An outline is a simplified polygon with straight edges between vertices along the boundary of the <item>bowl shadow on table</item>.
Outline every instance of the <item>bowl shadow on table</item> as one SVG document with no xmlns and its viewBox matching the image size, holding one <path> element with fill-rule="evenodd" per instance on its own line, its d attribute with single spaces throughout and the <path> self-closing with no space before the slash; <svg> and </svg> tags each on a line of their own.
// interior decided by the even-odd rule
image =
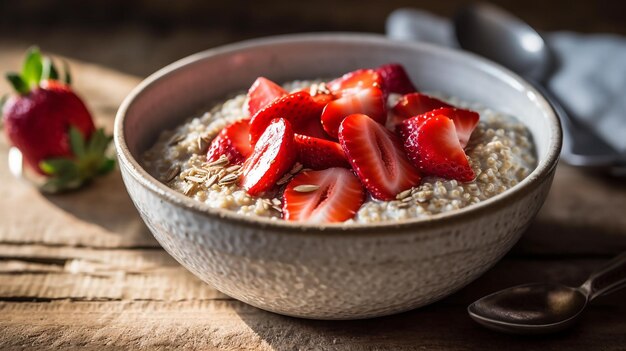
<svg viewBox="0 0 626 351">
<path fill-rule="evenodd" d="M 126 191 L 119 170 L 113 172 L 103 177 L 96 179 L 91 183 L 81 189 L 61 194 L 44 194 L 45 198 L 56 206 L 71 214 L 80 220 L 100 227 L 108 233 L 126 237 L 119 240 L 123 246 L 134 248 L 145 248 L 159 247 L 159 245 L 143 222 Z"/>
<path fill-rule="evenodd" d="M 235 309 L 242 321 L 263 340 L 275 349 L 346 349 L 350 350 L 373 349 L 409 350 L 416 349 L 493 350 L 536 350 L 589 349 L 603 338 L 619 335 L 619 328 L 626 326 L 621 316 L 622 308 L 614 309 L 626 295 L 626 291 L 595 301 L 593 309 L 587 311 L 579 322 L 569 329 L 556 334 L 541 336 L 522 336 L 497 333 L 483 328 L 471 320 L 466 311 L 468 304 L 485 295 L 509 286 L 527 283 L 529 279 L 545 279 L 545 273 L 537 272 L 535 278 L 516 273 L 518 262 L 514 259 L 503 261 L 477 281 L 440 302 L 418 309 L 395 315 L 365 320 L 343 321 L 323 321 L 294 318 L 263 311 L 239 302 L 235 305 Z M 588 272 L 581 272 L 580 276 L 566 277 L 562 283 L 573 284 Z"/>
<path fill-rule="evenodd" d="M 496 350 L 512 349 L 529 350 L 549 342 L 557 345 L 566 340 L 571 340 L 580 334 L 580 324 L 576 324 L 573 328 L 555 335 L 528 337 L 495 333 L 478 326 L 465 313 L 465 304 L 451 303 L 447 299 L 429 306 L 396 315 L 365 320 L 345 321 L 323 321 L 294 318 L 257 310 L 242 303 L 236 310 L 240 317 L 255 334 L 275 349 L 338 349 L 359 350 L 382 349 L 405 350 L 420 348 L 429 349 L 452 349 L 475 350 L 483 349 Z"/>
</svg>

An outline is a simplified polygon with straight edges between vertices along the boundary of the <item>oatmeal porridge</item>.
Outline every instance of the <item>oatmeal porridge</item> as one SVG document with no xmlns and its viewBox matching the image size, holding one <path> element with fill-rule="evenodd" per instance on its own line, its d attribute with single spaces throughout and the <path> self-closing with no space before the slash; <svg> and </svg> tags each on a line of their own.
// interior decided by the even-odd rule
<svg viewBox="0 0 626 351">
<path fill-rule="evenodd" d="M 162 133 L 155 144 L 143 156 L 143 164 L 150 173 L 169 187 L 211 207 L 226 209 L 240 214 L 298 221 L 323 222 L 370 223 L 424 217 L 465 207 L 486 200 L 511 188 L 529 175 L 536 165 L 535 153 L 530 132 L 515 118 L 481 106 L 443 95 L 418 93 L 400 67 L 394 74 L 383 74 L 375 70 L 358 70 L 325 84 L 321 81 L 293 81 L 280 87 L 261 77 L 247 94 L 243 93 L 217 104 L 207 112 L 191 118 L 177 128 Z"/>
</svg>

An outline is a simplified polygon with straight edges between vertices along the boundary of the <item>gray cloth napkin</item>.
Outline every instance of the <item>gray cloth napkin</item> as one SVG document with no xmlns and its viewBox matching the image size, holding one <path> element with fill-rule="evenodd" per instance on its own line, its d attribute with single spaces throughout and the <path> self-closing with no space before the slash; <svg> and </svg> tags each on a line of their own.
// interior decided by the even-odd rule
<svg viewBox="0 0 626 351">
<path fill-rule="evenodd" d="M 548 87 L 560 100 L 566 108 L 580 121 L 597 132 L 608 143 L 620 153 L 626 153 L 626 38 L 614 35 L 602 34 L 583 35 L 570 32 L 542 33 L 557 57 L 561 65 L 547 83 Z M 458 47 L 450 21 L 427 12 L 414 9 L 400 9 L 395 11 L 388 17 L 386 25 L 387 36 L 394 39 L 420 41 L 451 47 Z"/>
</svg>

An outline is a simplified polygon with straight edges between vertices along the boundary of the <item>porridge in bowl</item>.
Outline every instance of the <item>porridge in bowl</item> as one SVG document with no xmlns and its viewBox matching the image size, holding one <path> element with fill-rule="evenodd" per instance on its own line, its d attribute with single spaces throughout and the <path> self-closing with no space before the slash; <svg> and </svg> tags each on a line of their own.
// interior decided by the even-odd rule
<svg viewBox="0 0 626 351">
<path fill-rule="evenodd" d="M 247 93 L 238 95 L 214 106 L 210 111 L 195 117 L 173 130 L 163 132 L 154 146 L 143 155 L 143 164 L 150 173 L 171 188 L 212 207 L 222 208 L 246 215 L 305 222 L 369 223 L 422 217 L 463 208 L 495 196 L 514 186 L 530 174 L 536 165 L 535 152 L 530 133 L 522 123 L 513 117 L 452 97 L 436 97 L 418 92 L 400 65 L 390 64 L 378 68 L 357 70 L 330 81 L 295 81 L 280 86 L 264 78 L 258 78 Z"/>
</svg>

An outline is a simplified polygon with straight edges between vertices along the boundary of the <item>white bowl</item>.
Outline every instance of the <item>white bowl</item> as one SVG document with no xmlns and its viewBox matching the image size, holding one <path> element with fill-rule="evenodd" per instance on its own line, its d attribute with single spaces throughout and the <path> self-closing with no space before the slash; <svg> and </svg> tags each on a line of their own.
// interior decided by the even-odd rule
<svg viewBox="0 0 626 351">
<path fill-rule="evenodd" d="M 470 54 L 423 44 L 396 42 L 380 36 L 348 34 L 308 34 L 259 39 L 221 47 L 196 54 L 165 67 L 142 82 L 124 101 L 118 112 L 115 125 L 115 139 L 121 171 L 129 194 L 144 220 L 162 246 L 187 269 L 225 294 L 262 309 L 293 316 L 321 319 L 350 319 L 374 317 L 405 311 L 431 303 L 463 287 L 494 265 L 514 244 L 539 210 L 550 188 L 561 145 L 561 126 L 545 99 L 520 77 L 493 63 Z M 533 133 L 539 165 L 527 178 L 511 189 L 484 202 L 456 211 L 435 215 L 430 218 L 372 225 L 304 225 L 276 220 L 247 217 L 223 210 L 211 208 L 170 189 L 147 173 L 138 161 L 160 132 L 177 125 L 209 103 L 246 89 L 260 74 L 277 82 L 335 76 L 357 68 L 373 67 L 390 62 L 401 62 L 421 90 L 442 92 L 519 117 Z"/>
</svg>

